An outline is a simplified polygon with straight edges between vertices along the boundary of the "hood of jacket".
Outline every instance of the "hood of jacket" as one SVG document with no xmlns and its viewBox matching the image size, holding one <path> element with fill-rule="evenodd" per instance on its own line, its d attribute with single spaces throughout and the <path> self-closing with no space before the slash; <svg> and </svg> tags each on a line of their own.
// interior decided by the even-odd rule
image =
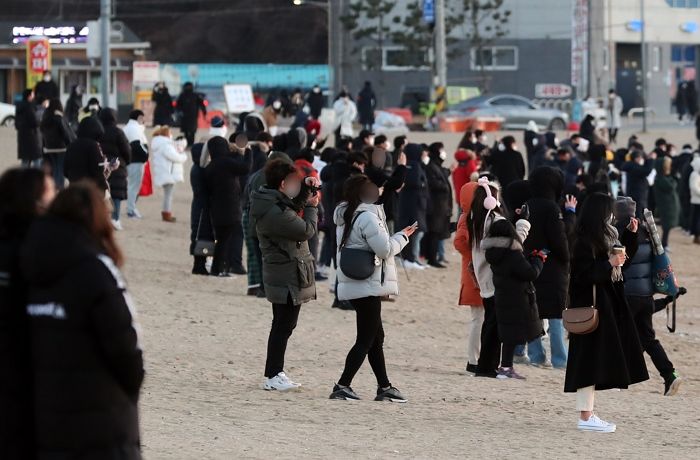
<svg viewBox="0 0 700 460">
<path fill-rule="evenodd" d="M 174 144 L 173 140 L 168 137 L 164 136 L 154 136 L 151 142 L 153 151 L 158 150 L 164 147 L 165 145 L 170 144 Z"/>
<path fill-rule="evenodd" d="M 486 237 L 480 244 L 481 249 L 485 251 L 485 257 L 487 262 L 492 265 L 496 265 L 508 254 L 512 251 L 522 251 L 523 249 L 522 244 L 516 240 L 512 240 L 505 237 Z"/>
<path fill-rule="evenodd" d="M 76 224 L 51 216 L 46 216 L 36 220 L 30 228 L 20 253 L 20 262 L 23 275 L 30 284 L 37 286 L 46 286 L 52 284 L 65 275 L 65 273 L 88 258 L 95 257 L 99 252 L 96 245 L 91 243 L 91 239 L 86 230 Z"/>
<path fill-rule="evenodd" d="M 404 151 L 408 162 L 420 162 L 423 151 L 423 148 L 420 144 L 410 143 L 405 146 Z"/>
<path fill-rule="evenodd" d="M 243 129 L 251 140 L 255 140 L 258 134 L 268 130 L 263 117 L 260 113 L 256 112 L 249 112 L 245 117 L 243 121 Z"/>
<path fill-rule="evenodd" d="M 355 212 L 355 213 L 362 212 L 369 212 L 383 218 L 383 211 L 381 205 L 369 204 L 364 203 L 360 203 Z M 340 226 L 345 225 L 345 221 L 343 216 L 348 204 L 347 202 L 340 202 L 334 211 L 333 219 L 336 226 Z"/>
<path fill-rule="evenodd" d="M 512 213 L 517 209 L 521 208 L 533 195 L 532 190 L 533 183 L 531 181 L 523 180 L 516 180 L 508 185 L 503 191 L 503 200 L 508 210 Z"/>
<path fill-rule="evenodd" d="M 99 120 L 103 125 L 104 128 L 106 128 L 117 125 L 117 114 L 115 110 L 111 108 L 103 108 L 98 112 L 98 116 Z"/>
<path fill-rule="evenodd" d="M 531 173 L 529 182 L 533 197 L 549 199 L 557 202 L 561 196 L 564 186 L 564 179 L 562 171 L 558 168 L 554 168 L 547 166 L 542 166 L 537 168 Z"/>
<path fill-rule="evenodd" d="M 104 128 L 101 122 L 94 116 L 89 116 L 84 118 L 83 118 L 78 127 L 77 132 L 77 137 L 96 141 L 100 141 L 104 134 Z"/>
<path fill-rule="evenodd" d="M 460 206 L 464 213 L 468 212 L 471 209 L 475 193 L 479 186 L 477 182 L 468 182 L 461 188 L 460 192 Z"/>
<path fill-rule="evenodd" d="M 700 156 L 696 155 L 693 159 L 691 163 L 691 166 L 696 173 L 700 173 Z"/>
<path fill-rule="evenodd" d="M 265 187 L 261 187 L 257 190 L 252 192 L 251 197 L 250 211 L 252 218 L 259 219 L 269 212 L 274 207 L 280 205 L 295 209 L 293 202 L 286 196 L 278 190 Z"/>
</svg>

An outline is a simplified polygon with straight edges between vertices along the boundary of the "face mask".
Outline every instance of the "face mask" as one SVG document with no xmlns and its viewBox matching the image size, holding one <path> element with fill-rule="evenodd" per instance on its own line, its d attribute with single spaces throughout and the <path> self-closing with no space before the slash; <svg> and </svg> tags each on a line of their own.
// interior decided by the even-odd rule
<svg viewBox="0 0 700 460">
<path fill-rule="evenodd" d="M 498 145 L 498 150 L 501 151 L 505 151 L 506 148 L 504 144 L 500 143 Z"/>
<path fill-rule="evenodd" d="M 442 150 L 441 150 L 439 154 L 439 158 L 444 161 L 447 157 L 447 155 L 446 151 Z"/>
<path fill-rule="evenodd" d="M 427 157 L 422 157 L 421 160 L 424 165 L 428 165 L 430 161 L 430 158 L 426 156 Z"/>
<path fill-rule="evenodd" d="M 292 199 L 296 198 L 299 194 L 301 189 L 301 183 L 297 182 L 294 182 L 287 186 L 286 186 L 283 192 L 289 199 Z"/>
<path fill-rule="evenodd" d="M 93 111 L 97 111 L 99 110 L 99 106 L 95 105 L 92 105 L 88 106 L 89 110 Z"/>
<path fill-rule="evenodd" d="M 45 82 L 49 82 L 51 80 L 51 76 L 47 75 L 43 77 L 43 81 Z"/>
<path fill-rule="evenodd" d="M 272 105 L 273 109 L 276 110 L 280 110 L 281 108 L 281 102 L 279 101 L 274 101 Z"/>
<path fill-rule="evenodd" d="M 313 87 L 313 92 L 317 94 L 321 92 L 320 89 L 321 88 L 316 87 L 314 89 Z"/>
</svg>

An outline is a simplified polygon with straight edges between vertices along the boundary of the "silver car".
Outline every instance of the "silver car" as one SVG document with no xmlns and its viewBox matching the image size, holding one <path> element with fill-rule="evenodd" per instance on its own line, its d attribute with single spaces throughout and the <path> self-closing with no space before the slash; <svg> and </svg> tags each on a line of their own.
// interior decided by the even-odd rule
<svg viewBox="0 0 700 460">
<path fill-rule="evenodd" d="M 524 97 L 508 94 L 499 94 L 495 95 L 484 95 L 469 99 L 449 107 L 448 113 L 472 116 L 499 117 L 504 119 L 502 129 L 525 129 L 530 120 L 535 121 L 540 129 L 558 131 L 567 129 L 569 118 L 568 114 L 559 110 L 541 108 Z"/>
</svg>

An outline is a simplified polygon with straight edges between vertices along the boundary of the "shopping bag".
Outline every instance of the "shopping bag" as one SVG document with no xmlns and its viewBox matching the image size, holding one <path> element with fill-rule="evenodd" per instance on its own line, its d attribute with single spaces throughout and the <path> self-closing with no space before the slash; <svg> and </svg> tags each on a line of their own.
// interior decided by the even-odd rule
<svg viewBox="0 0 700 460">
<path fill-rule="evenodd" d="M 150 166 L 150 162 L 146 162 L 144 166 L 144 172 L 142 180 L 141 187 L 139 192 L 139 196 L 143 196 L 144 197 L 149 196 L 153 194 L 153 189 L 151 171 Z"/>
</svg>

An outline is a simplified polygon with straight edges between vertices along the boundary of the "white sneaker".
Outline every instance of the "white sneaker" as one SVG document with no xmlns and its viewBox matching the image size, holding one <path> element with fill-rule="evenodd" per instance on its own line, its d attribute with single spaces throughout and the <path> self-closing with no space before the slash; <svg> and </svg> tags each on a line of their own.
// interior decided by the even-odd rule
<svg viewBox="0 0 700 460">
<path fill-rule="evenodd" d="M 119 231 L 123 230 L 123 228 L 119 220 L 115 220 L 113 219 L 111 220 L 114 230 Z"/>
<path fill-rule="evenodd" d="M 425 267 L 415 262 L 407 261 L 405 262 L 404 263 L 404 267 L 409 270 L 423 270 L 426 268 Z"/>
<path fill-rule="evenodd" d="M 578 429 L 582 431 L 589 431 L 610 433 L 616 431 L 616 425 L 605 421 L 600 419 L 594 413 L 586 421 L 579 419 L 578 424 Z"/>
<path fill-rule="evenodd" d="M 263 386 L 263 389 L 269 391 L 288 391 L 298 389 L 302 385 L 292 381 L 288 378 L 284 372 L 281 372 L 272 378 L 266 380 Z"/>
</svg>

